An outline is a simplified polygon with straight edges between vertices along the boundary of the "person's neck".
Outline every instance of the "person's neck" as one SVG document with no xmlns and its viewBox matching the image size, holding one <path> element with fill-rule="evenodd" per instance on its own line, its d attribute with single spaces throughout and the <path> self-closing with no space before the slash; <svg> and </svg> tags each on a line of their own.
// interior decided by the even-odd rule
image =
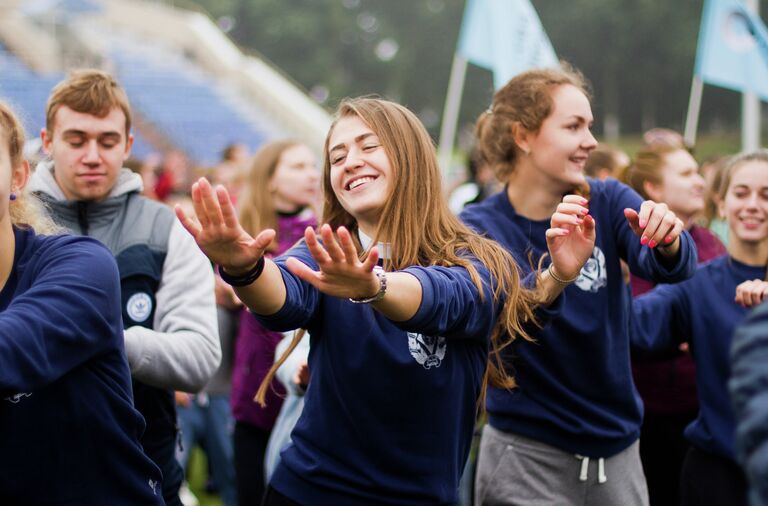
<svg viewBox="0 0 768 506">
<path fill-rule="evenodd" d="M 546 183 L 534 174 L 534 170 L 520 170 L 516 169 L 508 180 L 507 195 L 517 214 L 529 219 L 538 221 L 550 218 L 566 193 L 568 193 L 568 188 L 555 186 L 550 181 Z"/>
<path fill-rule="evenodd" d="M 728 247 L 728 253 L 733 259 L 746 265 L 753 266 L 764 266 L 768 265 L 768 239 L 756 243 L 740 241 L 731 234 L 731 238 Z"/>
<path fill-rule="evenodd" d="M 275 211 L 281 214 L 286 215 L 291 215 L 298 214 L 303 208 L 303 207 L 290 202 L 283 201 L 278 199 L 274 200 L 274 207 Z"/>
<path fill-rule="evenodd" d="M 0 248 L 0 291 L 4 288 L 10 276 L 13 266 L 15 251 L 15 235 L 10 220 L 7 216 L 0 224 L 0 244 L 5 246 Z"/>
<path fill-rule="evenodd" d="M 377 225 L 368 222 L 364 220 L 359 220 L 358 218 L 357 223 L 359 232 L 372 240 L 375 237 L 377 229 Z M 388 242 L 385 237 L 379 237 L 377 242 L 384 243 Z"/>
</svg>

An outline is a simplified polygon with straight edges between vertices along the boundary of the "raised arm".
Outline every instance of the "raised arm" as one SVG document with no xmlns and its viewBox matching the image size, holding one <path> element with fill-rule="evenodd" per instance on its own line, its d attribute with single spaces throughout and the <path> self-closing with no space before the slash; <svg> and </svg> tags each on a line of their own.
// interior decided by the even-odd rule
<svg viewBox="0 0 768 506">
<path fill-rule="evenodd" d="M 341 226 L 337 231 L 337 239 L 328 225 L 323 225 L 320 230 L 322 245 L 318 240 L 313 230 L 309 227 L 305 232 L 305 240 L 310 252 L 317 263 L 319 270 L 315 271 L 299 260 L 292 258 L 288 259 L 286 265 L 293 274 L 328 295 L 360 301 L 375 298 L 371 305 L 389 319 L 396 322 L 408 320 L 415 315 L 421 303 L 422 293 L 421 283 L 416 277 L 406 272 L 396 272 L 381 274 L 373 273 L 378 259 L 378 251 L 374 246 L 364 261 L 360 260 L 348 230 Z"/>
<path fill-rule="evenodd" d="M 254 238 L 247 233 L 240 225 L 227 190 L 220 185 L 214 190 L 206 179 L 202 178 L 192 186 L 192 199 L 197 220 L 187 216 L 180 206 L 176 206 L 176 213 L 183 226 L 192 236 L 199 247 L 211 261 L 218 265 L 230 279 L 242 280 L 243 286 L 235 286 L 235 291 L 242 302 L 257 314 L 268 315 L 276 313 L 284 304 L 286 295 L 285 285 L 278 267 L 270 260 L 264 257 L 265 250 L 275 236 L 275 231 L 270 229 L 262 231 Z M 253 274 L 260 273 L 254 280 Z"/>
</svg>

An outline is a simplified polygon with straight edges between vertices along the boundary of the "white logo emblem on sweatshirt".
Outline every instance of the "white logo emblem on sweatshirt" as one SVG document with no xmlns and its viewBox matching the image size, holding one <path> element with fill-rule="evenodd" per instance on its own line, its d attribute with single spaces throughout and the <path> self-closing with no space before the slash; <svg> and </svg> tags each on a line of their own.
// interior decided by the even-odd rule
<svg viewBox="0 0 768 506">
<path fill-rule="evenodd" d="M 575 283 L 582 291 L 596 292 L 601 288 L 607 285 L 607 278 L 605 256 L 603 252 L 595 245 L 592 255 L 581 269 L 580 274 Z"/>
<path fill-rule="evenodd" d="M 148 294 L 141 292 L 135 294 L 130 297 L 126 305 L 126 310 L 131 319 L 138 323 L 145 321 L 150 315 L 152 308 L 152 300 Z"/>
<path fill-rule="evenodd" d="M 421 334 L 407 332 L 409 351 L 416 361 L 426 369 L 440 366 L 445 355 L 447 347 L 447 342 L 445 337 L 425 336 Z"/>
<path fill-rule="evenodd" d="M 26 397 L 30 397 L 32 394 L 31 392 L 29 393 L 18 393 L 11 396 L 5 398 L 4 400 L 8 401 L 12 403 L 16 404 L 20 402 L 22 398 Z"/>
</svg>

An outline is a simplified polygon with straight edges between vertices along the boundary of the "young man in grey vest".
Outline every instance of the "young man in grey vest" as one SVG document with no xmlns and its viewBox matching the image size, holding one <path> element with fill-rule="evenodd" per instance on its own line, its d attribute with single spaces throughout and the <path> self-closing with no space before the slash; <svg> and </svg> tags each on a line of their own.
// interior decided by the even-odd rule
<svg viewBox="0 0 768 506">
<path fill-rule="evenodd" d="M 135 406 L 146 419 L 146 429 L 141 440 L 145 451 L 163 472 L 163 495 L 168 505 L 180 505 L 178 490 L 183 478 L 181 469 L 174 457 L 176 439 L 176 416 L 173 391 L 196 392 L 202 388 L 218 367 L 221 356 L 216 317 L 213 273 L 210 263 L 178 222 L 170 208 L 141 196 L 142 184 L 140 176 L 121 166 L 130 153 L 132 143 L 130 106 L 124 90 L 110 74 L 96 70 L 81 70 L 55 86 L 48 100 L 45 127 L 41 133 L 44 149 L 50 158 L 38 165 L 29 188 L 48 205 L 55 220 L 75 234 L 92 236 L 108 246 L 117 260 L 121 279 L 125 348 L 132 374 Z"/>
</svg>

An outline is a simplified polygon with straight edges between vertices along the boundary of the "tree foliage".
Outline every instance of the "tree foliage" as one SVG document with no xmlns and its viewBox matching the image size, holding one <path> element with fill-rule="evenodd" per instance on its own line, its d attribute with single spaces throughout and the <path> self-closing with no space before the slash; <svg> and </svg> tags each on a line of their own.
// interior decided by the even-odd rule
<svg viewBox="0 0 768 506">
<path fill-rule="evenodd" d="M 342 97 L 375 94 L 395 99 L 416 111 L 433 133 L 437 132 L 464 6 L 464 0 L 199 0 L 195 2 L 217 19 L 235 21 L 230 36 L 244 49 L 259 52 L 331 109 Z M 655 125 L 681 129 L 688 102 L 703 0 L 532 0 L 559 56 L 583 71 L 593 85 L 596 129 L 600 134 L 604 118 L 616 117 L 623 133 L 638 132 Z M 706 87 L 701 122 L 702 130 L 736 127 L 740 111 L 737 93 Z M 461 114 L 462 124 L 470 124 L 479 112 L 485 109 L 493 92 L 489 72 L 470 66 L 466 81 Z M 768 12 L 768 0 L 761 0 L 762 13 Z"/>
</svg>

